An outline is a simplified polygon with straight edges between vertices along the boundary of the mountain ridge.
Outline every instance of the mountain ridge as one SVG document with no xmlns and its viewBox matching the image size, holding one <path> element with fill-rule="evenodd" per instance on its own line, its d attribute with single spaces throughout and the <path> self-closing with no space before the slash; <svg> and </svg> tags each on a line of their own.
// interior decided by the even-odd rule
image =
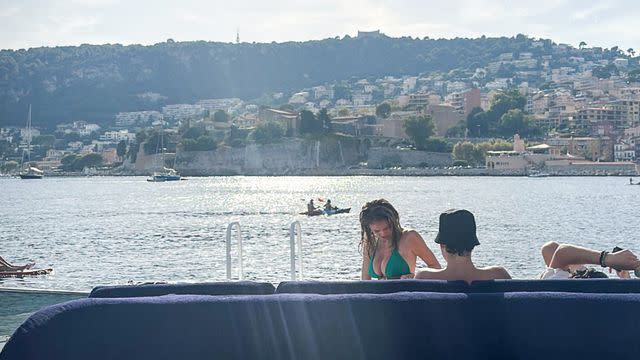
<svg viewBox="0 0 640 360">
<path fill-rule="evenodd" d="M 152 45 L 123 45 L 117 44 L 50 47 L 0 51 L 0 126 L 23 124 L 28 105 L 33 103 L 34 115 L 40 126 L 51 128 L 62 122 L 84 120 L 107 124 L 112 121 L 115 113 L 124 111 L 157 110 L 166 104 L 191 103 L 201 99 L 235 97 L 247 100 L 257 98 L 269 92 L 289 93 L 313 86 L 337 82 L 351 78 L 415 75 L 456 70 L 468 73 L 495 61 L 499 54 L 529 52 L 536 57 L 554 54 L 558 46 L 550 39 L 533 39 L 521 34 L 514 37 L 493 37 L 441 39 L 393 38 L 381 34 L 374 36 L 333 38 L 300 42 L 270 43 L 228 43 L 201 41 L 179 42 L 169 41 Z M 567 56 L 582 50 L 569 48 Z"/>
</svg>

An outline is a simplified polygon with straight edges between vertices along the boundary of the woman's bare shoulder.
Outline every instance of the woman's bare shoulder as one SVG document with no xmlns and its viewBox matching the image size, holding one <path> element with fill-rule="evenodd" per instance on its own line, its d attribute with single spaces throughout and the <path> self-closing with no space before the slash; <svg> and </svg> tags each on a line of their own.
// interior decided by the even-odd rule
<svg viewBox="0 0 640 360">
<path fill-rule="evenodd" d="M 417 231 L 413 229 L 405 229 L 402 234 L 402 238 L 407 240 L 410 241 L 416 241 L 416 240 L 420 241 L 424 241 L 424 240 L 420 233 Z"/>
</svg>

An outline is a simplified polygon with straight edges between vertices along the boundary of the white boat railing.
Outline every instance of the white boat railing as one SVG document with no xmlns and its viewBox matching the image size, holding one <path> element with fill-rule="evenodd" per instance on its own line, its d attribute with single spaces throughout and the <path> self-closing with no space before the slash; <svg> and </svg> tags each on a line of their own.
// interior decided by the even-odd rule
<svg viewBox="0 0 640 360">
<path fill-rule="evenodd" d="M 243 246 L 241 232 L 241 227 L 239 222 L 233 222 L 228 225 L 226 233 L 226 254 L 227 276 L 227 280 L 231 280 L 232 275 L 231 274 L 232 267 L 231 260 L 231 239 L 232 231 L 234 227 L 237 229 L 236 233 L 236 237 L 238 244 L 238 256 L 239 276 L 239 280 L 243 280 Z"/>
<path fill-rule="evenodd" d="M 297 237 L 298 247 L 298 260 L 299 264 L 298 269 L 298 279 L 303 280 L 303 255 L 301 226 L 299 221 L 294 221 L 290 227 L 290 240 L 291 262 L 291 280 L 297 280 L 296 273 L 296 264 L 295 243 Z"/>
</svg>

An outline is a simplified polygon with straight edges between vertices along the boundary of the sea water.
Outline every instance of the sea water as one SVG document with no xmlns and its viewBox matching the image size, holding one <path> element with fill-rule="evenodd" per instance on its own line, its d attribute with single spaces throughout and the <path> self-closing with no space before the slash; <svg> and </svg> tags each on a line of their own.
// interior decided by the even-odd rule
<svg viewBox="0 0 640 360">
<path fill-rule="evenodd" d="M 289 230 L 292 222 L 299 221 L 302 229 L 304 279 L 318 280 L 347 280 L 360 278 L 362 258 L 358 247 L 360 235 L 359 210 L 366 201 L 385 197 L 399 210 L 403 227 L 417 230 L 442 263 L 442 256 L 434 241 L 438 227 L 438 215 L 449 208 L 466 208 L 475 213 L 480 243 L 473 255 L 477 265 L 504 265 L 515 278 L 534 278 L 545 268 L 538 248 L 547 241 L 568 242 L 601 249 L 611 249 L 614 245 L 640 251 L 638 208 L 640 201 L 640 186 L 629 186 L 627 177 L 361 177 L 191 177 L 186 181 L 150 183 L 143 177 L 46 178 L 41 180 L 0 179 L 0 256 L 17 264 L 34 260 L 38 267 L 53 267 L 56 271 L 50 276 L 0 279 L 0 287 L 16 287 L 87 291 L 95 286 L 157 281 L 182 282 L 220 281 L 226 279 L 226 230 L 229 223 L 239 221 L 243 240 L 244 279 L 277 283 L 291 278 Z M 319 206 L 322 200 L 331 199 L 333 206 L 352 208 L 349 214 L 309 217 L 299 215 L 312 197 Z M 238 250 L 234 231 L 232 238 L 233 277 L 238 278 Z"/>
</svg>

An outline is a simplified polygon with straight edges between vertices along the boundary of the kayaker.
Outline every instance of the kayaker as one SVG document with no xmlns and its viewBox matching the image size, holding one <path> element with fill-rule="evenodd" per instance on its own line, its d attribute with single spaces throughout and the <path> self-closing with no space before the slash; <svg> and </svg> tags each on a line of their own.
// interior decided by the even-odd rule
<svg viewBox="0 0 640 360">
<path fill-rule="evenodd" d="M 310 199 L 309 203 L 307 205 L 308 209 L 308 213 L 310 214 L 315 212 L 316 211 L 316 207 L 314 203 L 313 199 Z"/>
<path fill-rule="evenodd" d="M 324 210 L 328 212 L 332 211 L 337 210 L 337 207 L 333 207 L 330 199 L 327 199 L 324 206 Z"/>
</svg>

